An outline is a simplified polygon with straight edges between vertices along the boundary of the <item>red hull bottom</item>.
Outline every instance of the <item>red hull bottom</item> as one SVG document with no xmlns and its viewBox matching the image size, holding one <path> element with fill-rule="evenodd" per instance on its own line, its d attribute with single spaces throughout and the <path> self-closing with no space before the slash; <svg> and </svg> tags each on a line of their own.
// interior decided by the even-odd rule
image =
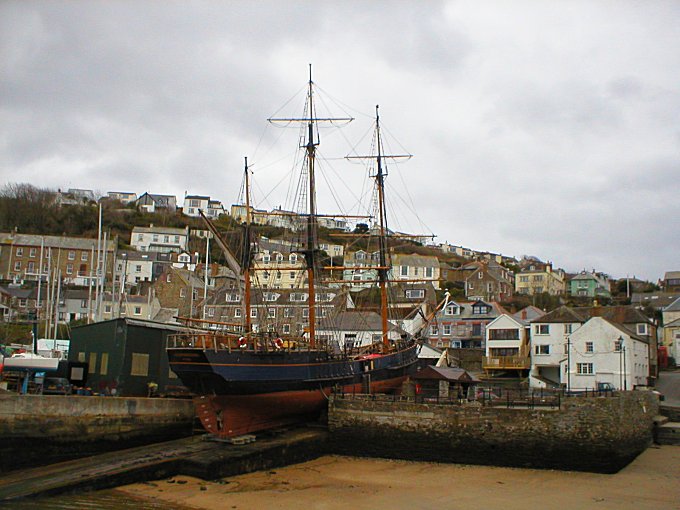
<svg viewBox="0 0 680 510">
<path fill-rule="evenodd" d="M 331 387 L 314 390 L 293 391 L 251 395 L 212 395 L 196 397 L 194 401 L 199 419 L 208 433 L 221 438 L 228 438 L 300 422 L 306 419 L 316 419 L 326 406 Z M 370 387 L 372 393 L 390 393 L 401 388 L 406 376 L 372 383 Z M 349 393 L 366 391 L 362 384 L 352 384 L 343 387 L 344 392 Z"/>
</svg>

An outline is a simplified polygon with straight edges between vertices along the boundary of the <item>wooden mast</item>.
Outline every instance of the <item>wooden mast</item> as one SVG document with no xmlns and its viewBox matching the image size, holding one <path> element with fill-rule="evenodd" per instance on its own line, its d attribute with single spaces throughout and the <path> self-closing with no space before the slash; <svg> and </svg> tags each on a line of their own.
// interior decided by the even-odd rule
<svg viewBox="0 0 680 510">
<path fill-rule="evenodd" d="M 376 183 L 378 194 L 379 218 L 379 264 L 381 268 L 378 271 L 381 301 L 382 337 L 384 350 L 389 349 L 388 326 L 388 305 L 387 288 L 388 270 L 386 269 L 387 263 L 386 220 L 386 215 L 384 191 L 384 177 L 382 165 L 382 155 L 379 120 L 379 105 L 376 105 L 376 135 L 377 157 L 377 164 Z"/>
<path fill-rule="evenodd" d="M 307 269 L 307 274 L 309 298 L 308 302 L 309 314 L 309 340 L 310 348 L 316 348 L 315 325 L 315 286 L 314 277 L 318 259 L 318 225 L 316 205 L 315 176 L 315 154 L 319 141 L 314 141 L 314 130 L 317 122 L 336 122 L 341 121 L 348 122 L 354 119 L 350 117 L 342 118 L 316 118 L 313 100 L 312 66 L 310 63 L 307 97 L 307 118 L 269 118 L 269 122 L 298 122 L 305 123 L 307 127 L 307 141 L 305 147 L 307 160 L 308 182 L 308 210 L 306 244 L 304 252 Z"/>
<path fill-rule="evenodd" d="M 245 157 L 244 171 L 245 175 L 245 191 L 246 213 L 246 222 L 244 231 L 243 250 L 242 249 L 243 257 L 242 265 L 244 273 L 244 304 L 245 326 L 245 334 L 250 335 L 252 329 L 251 324 L 251 282 L 250 277 L 251 255 L 252 246 L 251 245 L 251 214 L 250 201 L 249 178 L 248 159 Z"/>
</svg>

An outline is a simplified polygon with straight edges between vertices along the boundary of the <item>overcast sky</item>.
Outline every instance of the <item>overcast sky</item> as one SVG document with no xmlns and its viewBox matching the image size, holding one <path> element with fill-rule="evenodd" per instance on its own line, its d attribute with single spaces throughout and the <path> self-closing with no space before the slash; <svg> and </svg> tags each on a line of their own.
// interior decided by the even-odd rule
<svg viewBox="0 0 680 510">
<path fill-rule="evenodd" d="M 439 241 L 516 256 L 535 255 L 569 271 L 594 268 L 618 278 L 629 275 L 656 281 L 668 270 L 680 270 L 680 2 L 646 1 L 420 2 L 187 1 L 0 1 L 0 182 L 26 182 L 43 187 L 175 194 L 181 204 L 185 193 L 209 195 L 228 206 L 237 200 L 245 155 L 253 165 L 256 206 L 287 206 L 286 184 L 279 184 L 293 168 L 297 131 L 268 125 L 267 117 L 300 115 L 310 62 L 319 91 L 320 109 L 357 119 L 342 129 L 321 129 L 319 193 L 322 213 L 337 211 L 325 182 L 336 182 L 335 192 L 348 212 L 361 193 L 362 167 L 340 159 L 354 146 L 358 154 L 369 150 L 370 138 L 363 139 L 378 103 L 391 152 L 412 152 L 413 159 L 389 166 L 390 218 L 395 229 L 437 234 Z"/>
</svg>

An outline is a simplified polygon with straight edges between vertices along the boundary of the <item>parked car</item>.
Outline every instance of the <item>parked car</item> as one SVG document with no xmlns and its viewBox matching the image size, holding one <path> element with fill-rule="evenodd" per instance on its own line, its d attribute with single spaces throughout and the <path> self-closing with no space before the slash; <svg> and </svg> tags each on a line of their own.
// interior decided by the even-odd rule
<svg viewBox="0 0 680 510">
<path fill-rule="evenodd" d="M 73 391 L 72 385 L 70 383 L 67 378 L 55 377 L 45 377 L 43 385 L 43 394 L 48 395 L 71 395 Z"/>
</svg>

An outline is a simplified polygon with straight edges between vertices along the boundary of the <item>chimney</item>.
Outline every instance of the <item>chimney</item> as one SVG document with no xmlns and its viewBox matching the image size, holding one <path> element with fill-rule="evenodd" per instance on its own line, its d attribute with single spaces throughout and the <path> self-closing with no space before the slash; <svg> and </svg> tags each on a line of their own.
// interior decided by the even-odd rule
<svg viewBox="0 0 680 510">
<path fill-rule="evenodd" d="M 523 309 L 521 314 L 521 318 L 522 320 L 526 320 L 527 318 L 527 313 L 526 309 Z"/>
</svg>

